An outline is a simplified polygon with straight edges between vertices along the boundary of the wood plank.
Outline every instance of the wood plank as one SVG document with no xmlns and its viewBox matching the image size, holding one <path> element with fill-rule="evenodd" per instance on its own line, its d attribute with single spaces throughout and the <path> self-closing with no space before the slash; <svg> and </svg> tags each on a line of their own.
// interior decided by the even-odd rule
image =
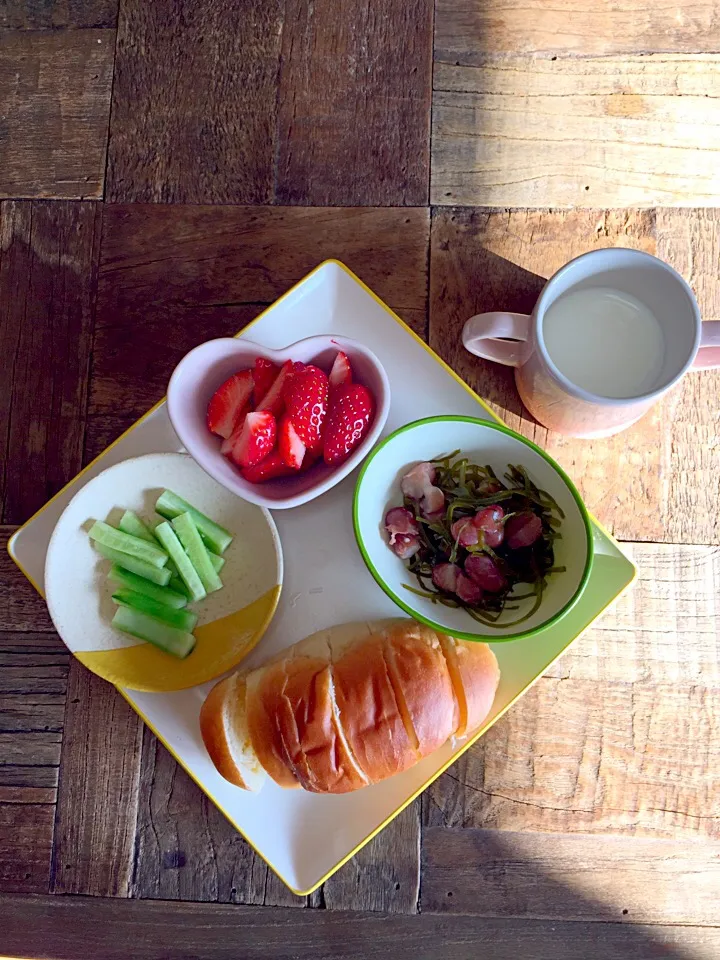
<svg viewBox="0 0 720 960">
<path fill-rule="evenodd" d="M 10 630 L 0 630 L 0 655 L 4 653 L 31 653 L 35 652 L 52 653 L 66 653 L 67 649 L 57 633 L 43 632 L 17 632 Z"/>
<path fill-rule="evenodd" d="M 127 896 L 132 872 L 142 731 L 142 721 L 112 686 L 92 674 L 74 660 L 70 665 L 61 759 L 62 771 L 58 798 L 51 887 L 53 893 L 74 893 L 95 896 Z"/>
<path fill-rule="evenodd" d="M 115 30 L 91 29 L 85 30 L 51 31 L 12 30 L 0 33 L 0 141 L 4 146 L 3 163 L 0 172 L 0 196 L 15 197 L 96 198 L 102 197 L 115 39 Z"/>
<path fill-rule="evenodd" d="M 427 209 L 337 208 L 268 208 L 110 205 L 106 208 L 98 287 L 98 304 L 89 413 L 93 416 L 137 417 L 163 395 L 171 370 L 187 350 L 208 338 L 233 334 L 325 258 L 336 257 L 346 263 L 400 314 L 424 329 L 427 303 L 427 260 L 429 217 Z M 132 364 L 128 363 L 126 343 L 133 341 Z"/>
<path fill-rule="evenodd" d="M 323 900 L 325 908 L 336 910 L 375 911 L 385 913 L 417 913 L 420 888 L 421 806 L 418 800 L 407 808 L 387 827 L 323 885 Z"/>
<path fill-rule="evenodd" d="M 707 688 L 720 686 L 720 552 L 717 547 L 653 544 L 624 543 L 623 548 L 634 560 L 638 568 L 638 578 L 633 587 L 582 636 L 545 674 L 556 679 L 656 683 L 679 682 Z"/>
<path fill-rule="evenodd" d="M 5 202 L 0 207 L 0 349 L 8 361 L 0 388 L 0 447 L 4 453 L 0 470 L 1 519 L 6 523 L 22 523 L 77 473 L 81 465 L 96 282 L 96 259 L 98 252 L 102 208 L 92 203 Z"/>
<path fill-rule="evenodd" d="M 277 202 L 313 205 L 423 205 L 428 202 L 433 4 L 427 0 L 380 0 L 371 5 L 338 4 L 333 0 L 292 0 L 286 7 L 279 81 L 278 122 Z"/>
<path fill-rule="evenodd" d="M 118 0 L 38 0 L 6 0 L 0 11 L 0 29 L 33 29 L 86 28 L 114 27 L 116 23 Z"/>
<path fill-rule="evenodd" d="M 720 482 L 716 462 L 718 444 L 717 397 L 720 390 L 720 372 L 708 371 L 695 373 L 685 379 L 667 402 L 669 415 L 666 419 L 666 443 L 672 452 L 674 468 L 666 477 L 668 502 L 674 506 L 663 517 L 669 540 L 681 542 L 696 542 L 698 529 L 697 518 L 703 518 L 703 539 L 717 544 L 720 537 Z M 657 211 L 657 254 L 679 271 L 693 285 L 704 320 L 720 319 L 720 283 L 717 266 L 720 255 L 720 212 L 716 210 L 680 210 L 662 209 Z"/>
<path fill-rule="evenodd" d="M 507 207 L 634 207 L 714 205 L 720 190 L 720 56 L 713 54 L 694 56 L 652 54 L 647 56 L 566 59 L 511 56 L 486 62 L 480 67 L 437 64 L 434 74 L 431 203 L 456 204 Z"/>
<path fill-rule="evenodd" d="M 85 464 L 89 463 L 102 453 L 106 448 L 132 426 L 137 418 L 133 414 L 129 417 L 106 415 L 88 417 L 85 427 L 84 453 L 83 458 Z"/>
<path fill-rule="evenodd" d="M 247 907 L 231 905 L 68 897 L 1 897 L 0 906 L 4 919 L 2 942 L 4 952 L 14 956 L 32 956 L 49 960 L 75 960 L 82 955 L 104 960 L 124 960 L 130 943 L 135 960 L 150 960 L 167 954 L 169 930 L 186 955 L 211 960 L 228 960 L 238 955 L 238 943 L 242 943 L 242 956 L 248 960 L 282 960 L 290 955 L 298 960 L 336 960 L 369 956 L 399 960 L 427 960 L 440 956 L 447 960 L 474 960 L 481 955 L 497 960 L 515 960 L 523 955 L 538 960 L 576 960 L 580 957 L 601 957 L 605 960 L 657 960 L 658 956 L 671 960 L 715 960 L 720 950 L 720 928 L 619 923 L 541 921 L 512 918 L 445 917 L 431 914 L 408 916 Z"/>
<path fill-rule="evenodd" d="M 632 683 L 573 679 L 541 678 L 516 706 L 426 792 L 424 816 L 428 826 L 480 826 L 508 830 L 533 830 L 558 833 L 610 833 L 673 838 L 688 837 L 720 838 L 720 687 L 705 687 L 692 683 Z"/>
<path fill-rule="evenodd" d="M 240 5 L 211 0 L 179 5 L 172 0 L 129 0 L 123 3 L 119 16 L 108 168 L 108 198 L 117 202 L 210 203 L 266 203 L 272 200 L 275 148 L 277 80 L 284 3 L 279 0 L 249 0 Z"/>
<path fill-rule="evenodd" d="M 307 898 L 294 896 L 269 869 L 218 809 L 190 778 L 146 727 L 144 736 L 139 794 L 136 862 L 131 895 L 135 897 L 181 901 L 204 901 L 305 907 Z"/>
<path fill-rule="evenodd" d="M 48 892 L 54 816 L 55 806 L 51 803 L 0 803 L 0 892 Z"/>
<path fill-rule="evenodd" d="M 435 211 L 431 236 L 430 343 L 457 372 L 490 403 L 509 425 L 540 444 L 567 469 L 594 514 L 620 539 L 660 541 L 680 539 L 696 544 L 716 542 L 720 523 L 720 499 L 717 495 L 720 464 L 712 397 L 720 380 L 715 373 L 691 375 L 637 424 L 613 438 L 600 441 L 580 441 L 558 435 L 537 424 L 520 403 L 510 369 L 473 357 L 463 349 L 460 338 L 463 323 L 475 313 L 500 309 L 530 313 L 545 280 L 567 260 L 587 250 L 618 245 L 656 252 L 654 214 L 650 212 L 600 211 L 486 211 L 455 209 Z M 684 440 L 682 467 L 678 468 L 678 443 L 671 439 Z M 679 229 L 677 247 L 682 246 L 682 233 Z M 667 230 L 663 249 L 668 249 Z"/>
<path fill-rule="evenodd" d="M 422 902 L 423 912 L 481 915 L 486 917 L 519 916 L 535 919 L 617 921 L 625 917 L 634 923 L 676 923 L 709 927 L 717 924 L 717 903 L 720 896 L 720 845 L 699 841 L 506 832 L 487 830 L 451 830 L 435 827 L 424 832 Z"/>
<path fill-rule="evenodd" d="M 656 52 L 679 53 L 716 52 L 720 44 L 720 37 L 716 6 L 713 0 L 691 0 L 682 4 L 667 2 L 648 4 L 641 0 L 589 0 L 579 3 L 574 0 L 558 0 L 550 6 L 542 0 L 501 0 L 490 5 L 480 0 L 437 0 L 435 23 L 435 58 L 442 61 L 478 65 L 489 55 L 526 53 L 565 56 L 608 56 L 614 54 Z"/>
</svg>

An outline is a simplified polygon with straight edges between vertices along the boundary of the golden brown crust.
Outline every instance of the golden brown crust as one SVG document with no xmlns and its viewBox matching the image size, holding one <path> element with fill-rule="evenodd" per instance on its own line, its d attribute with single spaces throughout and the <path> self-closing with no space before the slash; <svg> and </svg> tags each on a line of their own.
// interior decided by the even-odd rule
<svg viewBox="0 0 720 960">
<path fill-rule="evenodd" d="M 226 696 L 235 689 L 237 678 L 235 674 L 215 684 L 201 707 L 200 718 L 200 730 L 206 748 L 219 773 L 230 782 L 240 787 L 248 788 L 232 758 L 223 721 L 223 706 Z"/>
<path fill-rule="evenodd" d="M 347 741 L 359 767 L 365 772 L 370 782 L 376 782 L 410 767 L 417 759 L 417 754 L 408 736 L 387 671 L 383 650 L 384 639 L 381 633 L 359 642 L 345 651 L 332 666 L 337 706 Z"/>
<path fill-rule="evenodd" d="M 393 625 L 386 632 L 386 657 L 389 669 L 396 679 L 395 687 L 398 698 L 402 697 L 414 729 L 419 759 L 426 756 L 444 744 L 457 728 L 459 720 L 459 709 L 447 665 L 438 636 L 434 630 L 411 621 L 404 621 Z"/>
<path fill-rule="evenodd" d="M 490 646 L 486 644 L 448 638 L 454 647 L 458 673 L 460 677 L 466 702 L 467 719 L 465 729 L 461 732 L 459 728 L 457 736 L 474 733 L 482 724 L 492 707 L 500 677 L 500 672 L 497 660 Z"/>
<path fill-rule="evenodd" d="M 288 752 L 282 739 L 277 716 L 278 690 L 281 696 L 285 681 L 284 661 L 276 660 L 268 666 L 254 671 L 248 676 L 246 703 L 248 728 L 253 746 L 260 762 L 271 778 L 281 787 L 294 788 L 301 786 L 289 763 Z"/>
</svg>

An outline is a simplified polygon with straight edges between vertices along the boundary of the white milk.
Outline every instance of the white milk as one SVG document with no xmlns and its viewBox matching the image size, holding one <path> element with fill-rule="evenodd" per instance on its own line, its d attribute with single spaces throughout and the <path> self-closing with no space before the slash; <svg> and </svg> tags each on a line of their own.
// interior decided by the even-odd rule
<svg viewBox="0 0 720 960">
<path fill-rule="evenodd" d="M 633 397 L 651 389 L 662 367 L 664 358 L 664 341 L 660 325 L 648 307 L 631 295 L 609 287 L 594 287 L 570 292 L 558 298 L 545 312 L 542 330 L 546 348 L 550 357 L 558 368 L 572 383 L 596 395 L 617 398 Z"/>
</svg>

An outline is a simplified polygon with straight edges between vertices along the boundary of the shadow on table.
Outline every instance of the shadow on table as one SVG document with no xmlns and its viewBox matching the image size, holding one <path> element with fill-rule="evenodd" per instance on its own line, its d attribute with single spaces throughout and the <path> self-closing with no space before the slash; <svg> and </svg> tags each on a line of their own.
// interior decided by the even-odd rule
<svg viewBox="0 0 720 960">
<path fill-rule="evenodd" d="M 491 956 L 493 960 L 598 960 L 693 960 L 710 955 L 705 944 L 696 952 L 692 941 L 705 939 L 706 928 L 633 922 L 630 909 L 619 904 L 607 904 L 580 893 L 570 885 L 544 873 L 540 862 L 526 859 L 501 832 L 492 830 L 452 830 L 452 838 L 445 827 L 426 828 L 421 893 L 421 912 L 452 916 L 467 935 L 471 930 L 480 955 Z M 637 882 L 652 885 L 651 867 Z M 584 868 L 581 857 L 568 863 L 575 871 Z M 481 949 L 487 943 L 489 954 Z"/>
</svg>

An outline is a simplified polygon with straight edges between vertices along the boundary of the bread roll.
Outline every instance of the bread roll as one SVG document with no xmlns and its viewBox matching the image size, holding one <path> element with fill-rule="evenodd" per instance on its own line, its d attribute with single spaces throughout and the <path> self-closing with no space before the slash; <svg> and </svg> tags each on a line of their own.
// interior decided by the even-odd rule
<svg viewBox="0 0 720 960">
<path fill-rule="evenodd" d="M 218 771 L 232 783 L 249 790 L 259 790 L 267 774 L 282 787 L 299 787 L 317 793 L 345 793 L 379 781 L 407 769 L 451 738 L 467 736 L 479 727 L 490 710 L 500 677 L 496 658 L 487 645 L 453 639 L 408 619 L 339 625 L 315 634 L 285 650 L 257 670 L 224 679 L 213 688 L 202 707 L 200 721 L 202 737 Z"/>
</svg>

